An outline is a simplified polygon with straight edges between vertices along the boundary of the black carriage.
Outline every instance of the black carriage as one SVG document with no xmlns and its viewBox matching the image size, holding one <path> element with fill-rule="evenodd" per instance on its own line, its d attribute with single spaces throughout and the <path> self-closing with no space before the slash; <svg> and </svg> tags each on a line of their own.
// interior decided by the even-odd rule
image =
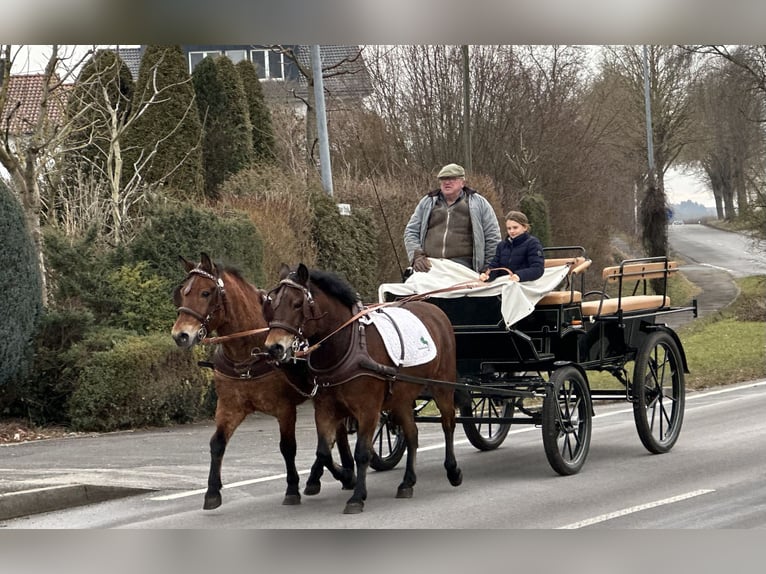
<svg viewBox="0 0 766 574">
<path fill-rule="evenodd" d="M 678 439 L 683 419 L 685 396 L 684 374 L 689 371 L 683 347 L 676 333 L 662 321 L 668 313 L 691 312 L 697 317 L 696 301 L 689 307 L 673 307 L 667 294 L 668 278 L 678 270 L 677 264 L 666 257 L 630 259 L 602 271 L 603 289 L 584 293 L 584 271 L 591 265 L 583 247 L 546 247 L 546 266 L 568 265 L 564 288 L 547 294 L 538 301 L 530 314 L 508 327 L 501 318 L 499 296 L 442 298 L 432 295 L 428 300 L 442 308 L 451 320 L 456 337 L 459 380 L 455 390 L 460 422 L 470 443 L 479 450 L 493 450 L 502 444 L 513 424 L 531 424 L 541 426 L 546 456 L 552 468 L 562 476 L 577 473 L 582 467 L 589 451 L 594 401 L 630 401 L 638 434 L 646 449 L 657 454 L 669 451 Z M 374 446 L 377 454 L 371 464 L 378 471 L 395 467 L 405 450 L 393 423 L 384 412 Z M 599 390 L 591 388 L 588 373 L 607 372 L 620 382 L 620 389 Z M 417 422 L 439 422 L 439 417 L 426 415 L 429 397 L 425 394 L 415 407 Z"/>
</svg>

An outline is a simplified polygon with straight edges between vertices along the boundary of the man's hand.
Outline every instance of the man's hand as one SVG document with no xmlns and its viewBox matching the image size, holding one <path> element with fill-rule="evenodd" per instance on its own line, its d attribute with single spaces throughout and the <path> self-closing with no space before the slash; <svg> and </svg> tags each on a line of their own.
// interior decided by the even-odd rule
<svg viewBox="0 0 766 574">
<path fill-rule="evenodd" d="M 413 259 L 412 264 L 412 268 L 417 272 L 428 272 L 431 268 L 431 264 L 425 252 L 421 250 L 416 250 Z"/>
</svg>

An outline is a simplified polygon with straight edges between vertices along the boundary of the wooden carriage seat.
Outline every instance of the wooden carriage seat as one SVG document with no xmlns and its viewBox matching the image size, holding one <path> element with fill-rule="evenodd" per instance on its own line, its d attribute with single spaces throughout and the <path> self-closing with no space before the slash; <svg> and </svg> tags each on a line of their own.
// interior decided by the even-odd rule
<svg viewBox="0 0 766 574">
<path fill-rule="evenodd" d="M 569 289 L 553 291 L 545 295 L 537 302 L 536 306 L 555 305 L 578 303 L 582 300 L 582 291 L 574 290 L 573 285 L 574 277 L 583 272 L 590 266 L 591 260 L 581 256 L 576 257 L 545 259 L 545 267 L 547 268 L 565 265 L 569 265 L 569 270 L 567 274 L 566 283 Z"/>
<path fill-rule="evenodd" d="M 670 306 L 670 298 L 666 296 L 641 294 L 609 298 L 602 298 L 591 301 L 582 301 L 581 305 L 583 317 L 614 314 L 620 309 L 625 312 L 629 311 L 650 310 Z M 678 271 L 678 265 L 676 261 L 660 262 L 629 263 L 622 266 L 613 266 L 605 268 L 602 273 L 605 284 L 621 282 L 623 286 L 627 283 L 640 282 L 645 280 L 658 278 L 667 280 L 668 277 Z"/>
</svg>

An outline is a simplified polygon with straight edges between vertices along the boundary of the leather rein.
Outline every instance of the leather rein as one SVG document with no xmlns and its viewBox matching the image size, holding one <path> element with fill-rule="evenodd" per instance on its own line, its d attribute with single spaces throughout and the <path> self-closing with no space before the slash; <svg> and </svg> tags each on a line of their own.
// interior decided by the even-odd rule
<svg viewBox="0 0 766 574">
<path fill-rule="evenodd" d="M 361 309 L 334 330 L 313 345 L 303 347 L 295 351 L 295 358 L 304 358 L 312 352 L 318 349 L 322 344 L 345 328 L 371 312 L 388 306 L 400 306 L 408 302 L 426 300 L 436 294 L 464 289 L 470 289 L 485 285 L 482 281 L 469 280 L 446 287 L 419 294 L 414 294 L 395 301 L 372 304 L 365 306 L 360 305 Z M 313 310 L 314 300 L 308 288 L 290 279 L 283 279 L 274 291 L 278 290 L 283 285 L 301 290 L 306 298 L 308 304 Z M 289 325 L 277 322 L 269 322 L 269 328 L 280 328 L 304 340 L 303 333 L 303 324 L 297 329 Z M 320 318 L 313 315 L 312 316 L 305 320 Z"/>
</svg>

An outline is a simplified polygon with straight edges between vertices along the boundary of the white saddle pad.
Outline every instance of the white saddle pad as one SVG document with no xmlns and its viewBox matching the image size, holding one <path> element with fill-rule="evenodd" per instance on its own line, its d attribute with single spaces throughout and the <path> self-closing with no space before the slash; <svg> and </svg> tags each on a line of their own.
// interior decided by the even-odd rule
<svg viewBox="0 0 766 574">
<path fill-rule="evenodd" d="M 436 346 L 431 335 L 421 320 L 408 310 L 396 307 L 388 307 L 374 310 L 360 319 L 363 324 L 374 324 L 381 336 L 391 359 L 395 365 L 405 367 L 419 365 L 429 362 L 435 358 L 437 353 Z M 404 351 L 402 354 L 402 340 L 404 344 Z"/>
</svg>

